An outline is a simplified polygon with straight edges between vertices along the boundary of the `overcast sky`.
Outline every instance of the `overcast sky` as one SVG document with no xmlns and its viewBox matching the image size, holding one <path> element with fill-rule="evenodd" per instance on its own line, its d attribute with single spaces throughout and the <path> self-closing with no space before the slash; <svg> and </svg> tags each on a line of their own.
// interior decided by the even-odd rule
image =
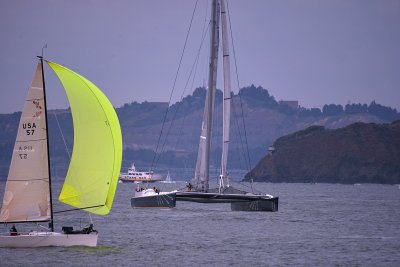
<svg viewBox="0 0 400 267">
<path fill-rule="evenodd" d="M 278 100 L 298 100 L 302 107 L 320 107 L 324 104 L 369 103 L 374 100 L 379 103 L 400 110 L 400 0 L 278 0 L 231 0 L 229 4 L 240 86 L 256 85 L 264 87 Z M 196 0 L 91 0 L 70 1 L 50 0 L 0 0 L 0 113 L 8 113 L 21 110 L 27 90 L 31 82 L 36 63 L 43 46 L 47 44 L 44 54 L 46 58 L 80 73 L 102 89 L 116 107 L 135 101 L 168 101 L 173 85 L 189 24 Z M 201 34 L 211 1 L 199 0 L 183 61 L 172 100 L 179 100 L 181 96 L 192 93 L 194 87 L 203 85 L 206 80 L 209 41 L 207 37 L 203 47 L 193 83 L 184 91 L 184 87 L 201 41 Z M 67 108 L 65 95 L 53 73 L 46 67 L 47 88 L 50 108 Z M 237 93 L 236 73 L 232 73 L 234 89 Z"/>
</svg>

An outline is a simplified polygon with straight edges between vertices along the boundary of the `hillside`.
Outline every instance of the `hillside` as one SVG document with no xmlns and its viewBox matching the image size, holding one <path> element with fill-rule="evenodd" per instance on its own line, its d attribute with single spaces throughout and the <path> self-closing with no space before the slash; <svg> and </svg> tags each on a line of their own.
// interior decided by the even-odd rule
<svg viewBox="0 0 400 267">
<path fill-rule="evenodd" d="M 400 183 L 400 121 L 396 121 L 390 124 L 360 123 L 355 123 L 343 128 L 332 130 L 317 125 L 282 137 L 276 140 L 273 145 L 275 150 L 259 161 L 254 169 L 245 176 L 246 181 L 252 180 L 261 182 L 311 182 L 348 183 L 376 183 L 395 184 Z"/>
<path fill-rule="evenodd" d="M 231 158 L 236 157 L 229 161 L 236 166 L 241 165 L 241 168 L 246 168 L 237 156 L 238 152 L 242 154 L 240 139 L 244 140 L 244 132 L 243 121 L 245 121 L 247 140 L 250 152 L 250 156 L 253 162 L 261 158 L 270 144 L 279 137 L 315 125 L 321 125 L 327 128 L 340 128 L 355 122 L 374 122 L 379 123 L 388 122 L 400 117 L 397 111 L 389 109 L 387 113 L 381 112 L 380 116 L 368 111 L 368 105 L 361 105 L 364 109 L 349 108 L 358 105 L 352 105 L 347 108 L 336 108 L 336 111 L 328 107 L 342 107 L 338 105 L 326 105 L 325 110 L 303 108 L 293 109 L 280 104 L 261 87 L 250 86 L 242 89 L 240 95 L 233 95 L 233 105 L 232 112 L 237 116 L 232 116 L 231 125 Z M 181 101 L 171 106 L 164 127 L 160 145 L 165 144 L 163 151 L 171 151 L 182 156 L 180 162 L 187 161 L 186 165 L 193 166 L 197 155 L 197 150 L 205 97 L 205 89 L 199 87 L 193 94 L 186 97 Z M 124 137 L 124 147 L 133 154 L 139 150 L 155 150 L 162 126 L 162 119 L 165 113 L 166 108 L 159 113 L 158 123 L 144 125 L 135 121 L 135 116 L 131 116 L 128 121 L 121 119 Z M 214 164 L 218 166 L 219 152 L 221 148 L 222 126 L 222 93 L 218 90 L 216 99 L 213 135 Z M 118 114 L 124 113 L 131 106 L 127 104 L 125 108 L 118 109 Z M 377 106 L 382 108 L 379 104 L 371 103 L 371 107 Z M 167 131 L 168 139 L 164 142 Z M 156 121 L 152 117 L 148 120 Z M 243 113 L 240 111 L 243 106 Z M 388 108 L 383 107 L 384 111 Z"/>
<path fill-rule="evenodd" d="M 231 126 L 231 136 L 229 162 L 229 169 L 249 169 L 249 164 L 244 159 L 247 152 L 243 149 L 246 145 L 245 137 L 246 135 L 250 158 L 253 164 L 263 157 L 269 145 L 279 137 L 301 130 L 314 125 L 320 125 L 330 129 L 340 128 L 355 122 L 365 122 L 386 123 L 400 118 L 400 114 L 394 109 L 382 106 L 374 102 L 368 105 L 364 104 L 353 104 L 344 106 L 331 104 L 324 105 L 323 109 L 298 107 L 290 107 L 283 102 L 279 102 L 262 87 L 256 87 L 252 85 L 241 89 L 239 94 L 232 94 L 233 100 Z M 194 92 L 169 107 L 167 116 L 165 116 L 168 107 L 168 103 L 150 102 L 132 102 L 116 109 L 122 129 L 124 150 L 123 161 L 123 171 L 134 161 L 139 168 L 148 168 L 154 160 L 158 166 L 181 168 L 193 168 L 196 161 L 198 144 L 206 90 L 198 87 Z M 68 164 L 68 157 L 65 146 L 71 151 L 73 142 L 72 123 L 70 110 L 49 110 L 50 143 L 53 171 L 56 176 L 62 176 Z M 7 174 L 11 154 L 15 139 L 20 113 L 0 114 L 0 120 L 3 130 L 0 134 L 0 178 L 4 178 Z M 217 169 L 220 161 L 222 130 L 222 92 L 217 90 L 216 97 L 213 137 L 213 148 L 211 158 L 212 168 Z M 158 151 L 158 158 L 153 157 L 158 143 Z M 65 139 L 65 144 L 61 136 L 59 128 L 61 128 Z M 164 118 L 166 123 L 162 129 Z M 161 128 L 163 133 L 160 139 Z"/>
</svg>

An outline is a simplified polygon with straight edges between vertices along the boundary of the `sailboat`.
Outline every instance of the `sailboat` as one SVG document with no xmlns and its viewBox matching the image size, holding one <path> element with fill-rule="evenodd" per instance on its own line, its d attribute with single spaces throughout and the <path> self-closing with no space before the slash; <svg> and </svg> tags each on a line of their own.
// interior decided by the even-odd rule
<svg viewBox="0 0 400 267">
<path fill-rule="evenodd" d="M 117 115 L 112 105 L 104 94 L 92 83 L 82 76 L 63 66 L 39 57 L 33 80 L 27 94 L 19 125 L 8 176 L 0 216 L 0 222 L 5 224 L 34 223 L 38 224 L 48 222 L 48 227 L 41 231 L 17 232 L 14 226 L 14 233 L 0 235 L 0 247 L 87 246 L 93 247 L 97 245 L 98 232 L 93 229 L 93 223 L 83 229 L 75 230 L 71 227 L 62 227 L 62 232 L 55 232 L 54 227 L 54 215 L 52 193 L 52 179 L 50 169 L 47 108 L 43 65 L 45 61 L 56 74 L 60 80 L 66 92 L 70 105 L 73 120 L 74 136 L 73 151 L 66 177 L 59 196 L 59 201 L 74 208 L 62 211 L 81 210 L 100 215 L 107 215 L 111 210 L 117 185 L 122 158 L 122 135 Z"/>
<path fill-rule="evenodd" d="M 174 183 L 177 181 L 173 181 L 170 175 L 170 173 L 168 170 L 165 180 L 161 181 L 161 183 Z"/>
<path fill-rule="evenodd" d="M 176 205 L 176 194 L 177 190 L 166 192 L 161 191 L 156 187 L 150 188 L 146 188 L 136 187 L 134 197 L 131 198 L 131 207 L 134 208 L 174 208 Z"/>
<path fill-rule="evenodd" d="M 231 203 L 231 209 L 235 211 L 277 211 L 279 198 L 268 194 L 256 194 L 239 190 L 230 186 L 227 169 L 230 125 L 231 89 L 230 74 L 230 64 L 228 38 L 228 33 L 225 2 L 224 0 L 213 0 L 212 4 L 210 44 L 210 55 L 208 85 L 198 152 L 195 174 L 188 187 L 188 191 L 184 192 L 181 191 L 176 193 L 176 201 L 187 201 L 203 203 Z M 222 24 L 222 35 L 224 80 L 223 101 L 223 132 L 221 165 L 218 188 L 209 189 L 209 171 L 211 144 L 212 130 L 217 74 L 218 52 L 219 52 L 220 24 Z"/>
<path fill-rule="evenodd" d="M 169 191 L 160 191 L 160 189 L 154 186 L 154 187 L 144 188 L 137 186 L 135 189 L 134 195 L 131 199 L 131 207 L 134 208 L 174 208 L 176 205 L 176 194 L 177 190 Z M 176 183 L 172 181 L 168 170 L 168 172 L 166 179 L 159 182 L 164 183 Z"/>
</svg>

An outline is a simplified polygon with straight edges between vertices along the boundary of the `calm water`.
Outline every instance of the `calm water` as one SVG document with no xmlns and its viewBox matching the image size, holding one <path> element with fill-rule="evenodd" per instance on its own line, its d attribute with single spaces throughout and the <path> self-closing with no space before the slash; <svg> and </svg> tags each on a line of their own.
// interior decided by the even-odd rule
<svg viewBox="0 0 400 267">
<path fill-rule="evenodd" d="M 279 212 L 271 213 L 231 212 L 229 204 L 202 204 L 178 202 L 177 207 L 171 210 L 141 209 L 133 209 L 129 206 L 134 184 L 119 184 L 113 209 L 109 216 L 92 216 L 96 229 L 100 232 L 98 248 L 62 248 L 14 249 L 0 248 L 0 266 L 7 266 L 250 266 L 400 266 L 400 190 L 398 185 L 347 185 L 325 184 L 277 184 L 261 183 L 255 185 L 258 189 L 280 197 Z M 67 225 L 78 227 L 81 220 L 83 224 L 89 220 L 88 215 L 78 212 L 56 216 L 56 228 Z M 4 191 L 4 183 L 0 183 L 1 197 Z M 172 187 L 178 184 L 170 184 L 163 187 Z M 66 219 L 70 223 L 60 223 Z M 1 226 L 0 231 L 8 230 Z"/>
</svg>

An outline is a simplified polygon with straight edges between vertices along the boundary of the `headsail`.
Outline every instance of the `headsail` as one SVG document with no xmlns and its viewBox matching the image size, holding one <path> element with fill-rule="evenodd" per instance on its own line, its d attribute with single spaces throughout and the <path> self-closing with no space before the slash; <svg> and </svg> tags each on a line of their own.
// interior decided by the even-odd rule
<svg viewBox="0 0 400 267">
<path fill-rule="evenodd" d="M 49 184 L 49 176 L 47 142 L 45 109 L 43 87 L 42 65 L 39 61 L 35 74 L 27 95 L 19 124 L 17 135 L 6 185 L 0 217 L 0 222 L 50 221 L 51 214 Z"/>
<path fill-rule="evenodd" d="M 73 120 L 74 130 L 74 142 L 70 165 L 68 170 L 66 179 L 59 197 L 60 201 L 75 207 L 85 209 L 90 212 L 97 214 L 108 214 L 111 209 L 117 185 L 122 159 L 122 138 L 120 126 L 116 113 L 112 105 L 104 94 L 92 83 L 82 76 L 62 66 L 52 62 L 46 61 L 55 72 L 60 80 L 66 92 L 70 105 Z"/>
</svg>

